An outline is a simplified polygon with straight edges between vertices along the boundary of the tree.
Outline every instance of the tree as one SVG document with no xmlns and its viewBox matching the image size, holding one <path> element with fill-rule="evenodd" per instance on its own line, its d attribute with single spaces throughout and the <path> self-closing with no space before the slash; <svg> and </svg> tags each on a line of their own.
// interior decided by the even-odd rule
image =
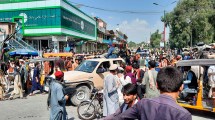
<svg viewBox="0 0 215 120">
<path fill-rule="evenodd" d="M 132 41 L 131 40 L 128 44 L 129 47 L 132 48 L 136 47 L 136 43 Z"/>
<path fill-rule="evenodd" d="M 159 34 L 159 30 L 157 30 L 157 31 L 151 34 L 150 40 L 150 44 L 152 48 L 159 48 L 160 47 L 160 43 L 161 39 L 162 38 L 160 32 Z"/>
<path fill-rule="evenodd" d="M 166 25 L 170 27 L 170 45 L 172 48 L 177 47 L 181 48 L 184 47 L 192 45 L 190 44 L 194 45 L 199 42 L 211 43 L 214 39 L 215 38 L 214 17 L 215 11 L 214 13 L 215 4 L 214 0 L 181 0 L 177 5 L 172 12 L 166 14 L 165 16 L 160 19 L 167 24 Z M 192 39 L 192 44 L 191 41 L 191 37 Z"/>
</svg>

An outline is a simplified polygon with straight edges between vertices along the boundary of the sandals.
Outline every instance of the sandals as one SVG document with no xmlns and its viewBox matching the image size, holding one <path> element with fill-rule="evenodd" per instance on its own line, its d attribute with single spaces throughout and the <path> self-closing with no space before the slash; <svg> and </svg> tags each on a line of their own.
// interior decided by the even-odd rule
<svg viewBox="0 0 215 120">
<path fill-rule="evenodd" d="M 14 100 L 14 98 L 13 97 L 9 97 L 9 100 Z"/>
<path fill-rule="evenodd" d="M 34 94 L 32 93 L 30 93 L 29 96 L 34 96 Z"/>
</svg>

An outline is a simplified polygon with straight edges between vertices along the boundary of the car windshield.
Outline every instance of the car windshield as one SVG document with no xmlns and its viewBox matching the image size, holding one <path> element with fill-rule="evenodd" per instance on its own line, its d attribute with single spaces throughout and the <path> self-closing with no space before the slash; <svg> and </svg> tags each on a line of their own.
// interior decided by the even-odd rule
<svg viewBox="0 0 215 120">
<path fill-rule="evenodd" d="M 92 73 L 98 64 L 100 62 L 96 61 L 92 61 L 86 60 L 87 61 L 83 61 L 75 70 L 76 71 L 82 71 L 83 72 Z"/>
</svg>

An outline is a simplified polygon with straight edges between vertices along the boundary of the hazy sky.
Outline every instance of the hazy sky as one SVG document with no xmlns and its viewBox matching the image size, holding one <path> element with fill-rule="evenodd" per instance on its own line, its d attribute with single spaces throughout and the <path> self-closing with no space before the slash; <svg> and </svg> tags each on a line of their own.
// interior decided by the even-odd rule
<svg viewBox="0 0 215 120">
<path fill-rule="evenodd" d="M 173 9 L 177 4 L 178 0 L 67 0 L 75 3 L 71 3 L 75 5 L 76 5 L 76 3 L 82 4 L 87 6 L 81 6 L 80 9 L 84 12 L 91 16 L 93 16 L 98 17 L 102 19 L 108 24 L 107 29 L 111 29 L 115 30 L 119 27 L 120 31 L 124 32 L 128 36 L 128 40 L 131 41 L 137 42 L 148 41 L 150 37 L 150 32 L 152 33 L 159 29 L 160 32 L 163 32 L 163 24 L 161 21 L 161 17 L 164 13 L 164 10 L 168 12 L 172 11 Z M 91 7 L 102 8 L 106 10 L 121 11 L 128 11 L 143 12 L 140 14 L 136 14 L 122 13 L 105 11 L 91 8 L 88 8 Z M 167 28 L 166 38 L 168 39 L 168 33 L 169 29 Z M 152 3 L 156 3 L 160 5 L 160 6 L 155 5 Z"/>
</svg>

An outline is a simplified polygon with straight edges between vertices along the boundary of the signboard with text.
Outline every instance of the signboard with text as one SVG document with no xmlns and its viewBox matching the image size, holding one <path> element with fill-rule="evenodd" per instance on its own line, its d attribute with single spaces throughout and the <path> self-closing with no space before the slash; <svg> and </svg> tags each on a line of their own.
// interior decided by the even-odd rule
<svg viewBox="0 0 215 120">
<path fill-rule="evenodd" d="M 22 2 L 26 2 L 39 1 L 45 1 L 43 0 L 0 0 L 0 4 L 3 3 L 13 3 Z"/>
<path fill-rule="evenodd" d="M 61 18 L 61 22 L 62 26 L 67 27 L 71 29 L 73 29 L 85 34 L 92 36 L 95 36 L 95 25 L 94 25 L 91 23 L 72 13 L 67 11 L 68 10 L 61 9 L 61 14 L 62 14 Z"/>
<path fill-rule="evenodd" d="M 164 47 L 164 42 L 160 42 L 160 47 Z"/>
<path fill-rule="evenodd" d="M 23 21 L 19 21 L 20 23 L 24 22 L 24 25 L 25 29 L 34 29 L 53 28 L 64 28 L 71 31 L 75 31 L 76 33 L 81 34 L 87 36 L 95 37 L 96 35 L 96 24 L 93 24 L 80 17 L 77 15 L 62 8 L 45 8 L 43 9 L 36 9 L 22 10 L 10 11 L 6 11 L 0 12 L 0 22 L 12 22 L 13 18 L 18 16 L 22 16 L 23 17 Z M 79 36 L 74 33 L 73 35 L 75 36 Z M 46 31 L 51 33 L 53 31 Z"/>
</svg>

